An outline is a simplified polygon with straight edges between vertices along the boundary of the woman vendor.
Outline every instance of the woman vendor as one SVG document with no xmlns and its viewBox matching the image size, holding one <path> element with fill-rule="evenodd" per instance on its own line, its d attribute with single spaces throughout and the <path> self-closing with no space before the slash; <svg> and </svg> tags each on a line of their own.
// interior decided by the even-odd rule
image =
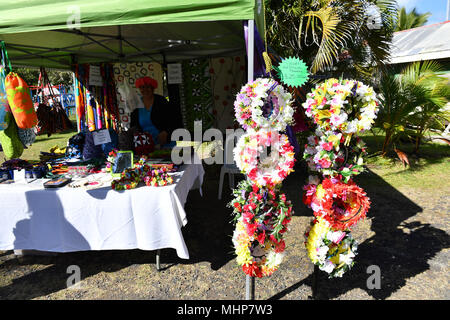
<svg viewBox="0 0 450 320">
<path fill-rule="evenodd" d="M 148 77 L 142 77 L 136 80 L 135 84 L 142 95 L 142 105 L 135 109 L 131 114 L 131 127 L 134 127 L 141 131 L 147 132 L 152 135 L 155 145 L 159 145 L 162 147 L 170 147 L 170 138 L 173 130 L 181 127 L 181 120 L 180 111 L 169 103 L 162 95 L 154 94 L 154 90 L 159 86 L 155 79 Z"/>
</svg>

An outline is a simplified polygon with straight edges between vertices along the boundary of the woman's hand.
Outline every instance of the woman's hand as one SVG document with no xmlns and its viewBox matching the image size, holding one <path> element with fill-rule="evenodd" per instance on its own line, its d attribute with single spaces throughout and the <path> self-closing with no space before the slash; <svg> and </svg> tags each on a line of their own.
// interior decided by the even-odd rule
<svg viewBox="0 0 450 320">
<path fill-rule="evenodd" d="M 158 142 L 161 146 L 165 145 L 168 141 L 168 133 L 167 131 L 163 131 L 159 133 L 157 139 L 158 137 Z"/>
</svg>

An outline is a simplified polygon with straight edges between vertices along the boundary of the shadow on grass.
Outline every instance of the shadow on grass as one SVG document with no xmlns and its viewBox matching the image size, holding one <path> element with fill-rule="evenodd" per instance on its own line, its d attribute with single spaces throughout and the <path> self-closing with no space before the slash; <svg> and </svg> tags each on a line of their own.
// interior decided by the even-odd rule
<svg viewBox="0 0 450 320">
<path fill-rule="evenodd" d="M 357 177 L 357 183 L 365 189 L 372 203 L 368 216 L 371 220 L 371 229 L 375 234 L 359 245 L 355 266 L 341 278 L 328 279 L 327 274 L 319 270 L 317 275 L 317 290 L 314 294 L 316 299 L 329 299 L 336 298 L 343 294 L 354 289 L 362 289 L 375 299 L 386 299 L 399 289 L 405 285 L 408 278 L 413 277 L 429 269 L 428 261 L 443 249 L 450 247 L 450 237 L 446 232 L 430 225 L 417 222 L 407 223 L 406 220 L 421 212 L 422 208 L 413 202 L 374 173 L 370 171 Z M 367 268 L 372 265 L 377 265 L 381 271 L 381 289 L 368 289 L 367 280 L 371 274 L 367 274 Z M 313 286 L 315 273 L 311 273 L 308 277 L 275 295 L 270 299 L 279 299 L 305 284 Z"/>
</svg>

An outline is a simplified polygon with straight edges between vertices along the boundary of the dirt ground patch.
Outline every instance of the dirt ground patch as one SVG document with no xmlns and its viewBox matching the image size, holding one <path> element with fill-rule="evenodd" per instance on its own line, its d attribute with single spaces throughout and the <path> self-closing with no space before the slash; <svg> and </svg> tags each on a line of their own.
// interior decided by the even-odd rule
<svg viewBox="0 0 450 320">
<path fill-rule="evenodd" d="M 225 183 L 223 200 L 217 200 L 219 166 L 205 167 L 206 173 L 202 198 L 198 191 L 191 191 L 185 207 L 189 223 L 182 229 L 190 255 L 190 260 L 179 259 L 173 249 L 162 249 L 162 271 L 157 271 L 155 265 L 155 252 L 138 250 L 77 252 L 47 256 L 26 256 L 17 260 L 12 251 L 0 252 L 0 299 L 238 299 L 245 299 L 245 275 L 235 263 L 231 239 L 233 228 L 229 209 L 225 205 L 231 198 Z M 450 225 L 448 215 L 450 199 L 444 190 L 419 191 L 413 188 L 395 189 L 372 171 L 358 176 L 357 183 L 365 189 L 372 202 L 372 207 L 366 220 L 360 222 L 353 230 L 353 236 L 360 242 L 355 267 L 339 279 L 328 279 L 325 273 L 319 272 L 317 279 L 316 299 L 450 299 L 448 285 L 449 281 L 448 264 L 450 256 Z M 312 218 L 312 211 L 301 203 L 301 189 L 306 177 L 305 169 L 300 167 L 284 181 L 283 190 L 294 204 L 295 214 L 290 225 L 290 231 L 286 237 L 286 256 L 279 270 L 270 277 L 256 280 L 256 299 L 307 299 L 312 294 L 313 276 L 313 267 L 306 255 L 303 235 Z M 80 266 L 82 280 L 79 288 L 67 288 L 67 269 L 71 264 Z M 367 268 L 372 265 L 379 266 L 381 273 L 381 289 L 368 289 L 367 284 L 368 277 Z"/>
</svg>

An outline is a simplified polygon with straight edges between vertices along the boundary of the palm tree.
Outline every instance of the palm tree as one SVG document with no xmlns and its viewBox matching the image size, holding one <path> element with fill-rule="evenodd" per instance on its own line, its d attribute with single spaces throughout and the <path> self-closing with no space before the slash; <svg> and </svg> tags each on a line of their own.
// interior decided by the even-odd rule
<svg viewBox="0 0 450 320">
<path fill-rule="evenodd" d="M 382 154 L 386 155 L 390 147 L 395 145 L 398 140 L 403 136 L 407 136 L 413 138 L 415 142 L 415 147 L 414 151 L 417 153 L 425 133 L 430 129 L 436 129 L 441 130 L 445 129 L 444 123 L 450 119 L 449 113 L 443 109 L 450 97 L 450 89 L 447 79 L 438 75 L 441 70 L 440 65 L 434 61 L 426 61 L 412 63 L 403 69 L 400 74 L 396 75 L 392 72 L 385 72 L 381 79 L 379 88 L 380 94 L 380 99 L 382 107 L 378 116 L 378 125 L 385 133 L 385 137 L 382 148 Z"/>
<path fill-rule="evenodd" d="M 341 75 L 343 70 L 361 74 L 369 72 L 371 67 L 381 64 L 389 53 L 389 45 L 392 37 L 397 9 L 395 0 L 292 0 L 288 1 L 266 0 L 267 24 L 267 36 L 269 44 L 282 56 L 296 55 L 300 57 L 311 66 L 311 72 L 316 74 L 325 73 L 329 75 Z M 371 6 L 377 8 L 379 23 L 379 28 L 372 28 L 368 23 L 368 10 Z"/>
<path fill-rule="evenodd" d="M 408 29 L 419 27 L 424 25 L 427 23 L 428 19 L 431 15 L 432 14 L 428 12 L 423 14 L 418 13 L 414 7 L 409 13 L 406 12 L 406 8 L 402 6 L 402 8 L 398 10 L 398 13 L 396 26 L 395 31 L 407 30 Z"/>
</svg>

